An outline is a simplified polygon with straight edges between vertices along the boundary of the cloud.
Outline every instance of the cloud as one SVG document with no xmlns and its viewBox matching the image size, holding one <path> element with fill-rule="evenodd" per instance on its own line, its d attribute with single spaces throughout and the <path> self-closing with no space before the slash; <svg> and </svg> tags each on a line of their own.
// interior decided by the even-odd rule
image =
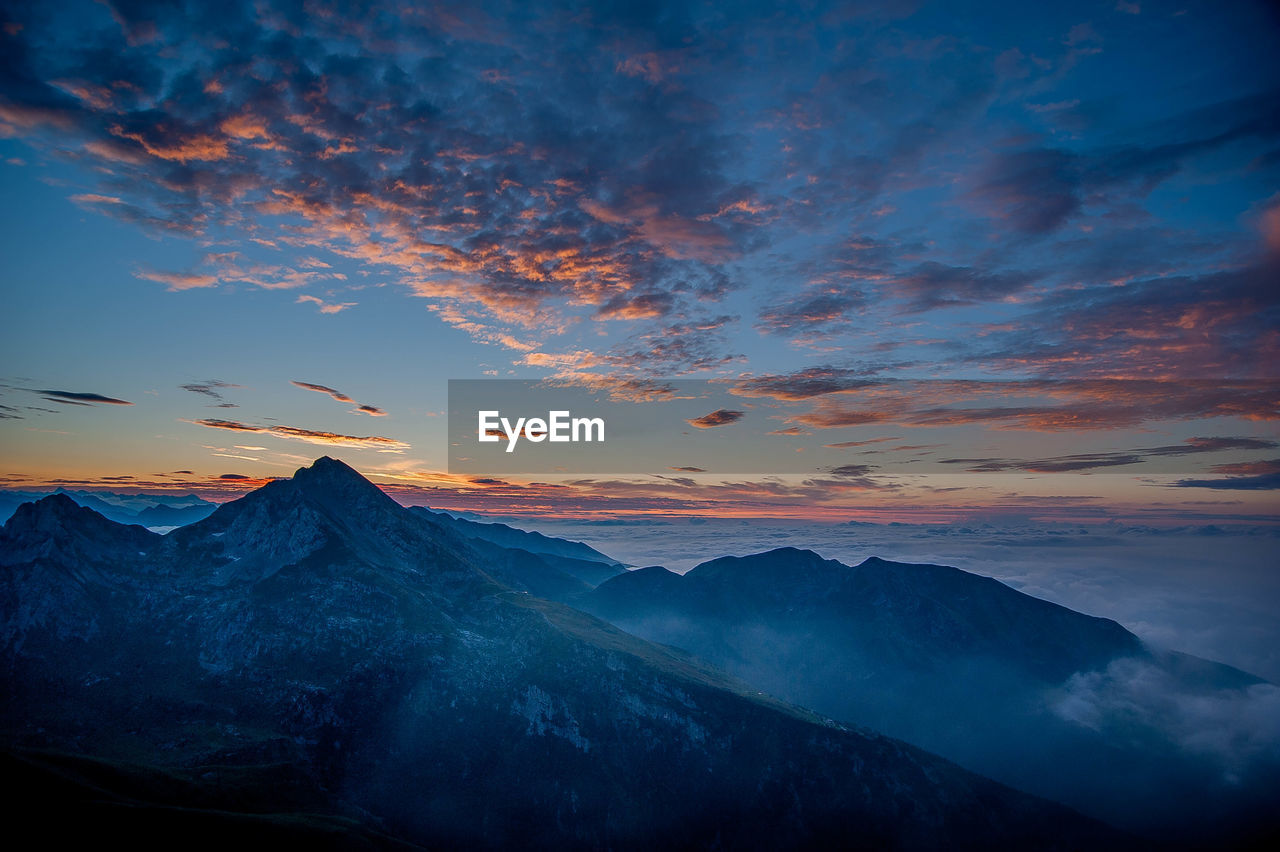
<svg viewBox="0 0 1280 852">
<path fill-rule="evenodd" d="M 119 399 L 95 393 L 79 392 L 71 392 L 56 390 L 35 390 L 31 392 L 40 394 L 50 401 L 76 405 L 93 404 L 128 405 L 133 405 L 133 403 Z"/>
<path fill-rule="evenodd" d="M 855 440 L 826 444 L 822 445 L 827 448 L 840 449 L 862 447 L 878 443 L 890 441 L 901 440 L 901 436 L 889 436 L 863 440 Z"/>
<path fill-rule="evenodd" d="M 780 400 L 792 401 L 803 400 L 828 394 L 838 393 L 879 386 L 884 380 L 868 378 L 866 371 L 825 365 L 807 368 L 793 373 L 742 378 L 731 386 L 731 393 L 746 397 L 767 397 Z"/>
<path fill-rule="evenodd" d="M 1055 230 L 1080 209 L 1082 202 L 1079 196 L 1080 166 L 1075 156 L 1060 150 L 1040 148 L 1006 153 L 995 157 L 980 175 L 972 195 L 989 214 L 1007 222 L 1012 229 L 1030 234 L 1042 234 Z"/>
<path fill-rule="evenodd" d="M 280 438 L 292 439 L 314 444 L 379 450 L 385 452 L 401 452 L 410 448 L 409 444 L 395 439 L 379 436 L 352 436 L 333 432 L 280 425 L 266 427 L 219 419 L 201 419 L 188 422 L 205 427 L 240 432 L 266 433 Z"/>
<path fill-rule="evenodd" d="M 670 467 L 669 469 L 673 471 L 699 473 L 706 472 L 705 469 L 691 466 L 681 466 L 677 467 Z"/>
<path fill-rule="evenodd" d="M 1017 470 L 1035 473 L 1063 473 L 1139 464 L 1151 458 L 1175 457 L 1234 450 L 1256 450 L 1277 448 L 1280 443 L 1266 439 L 1235 437 L 1194 437 L 1186 440 L 1183 444 L 1133 449 L 1122 452 L 1083 453 L 1035 460 L 980 458 L 951 458 L 938 460 L 943 464 L 964 465 L 968 472 L 997 472 Z M 1229 470 L 1219 472 L 1229 472 L 1236 465 L 1228 465 Z"/>
<path fill-rule="evenodd" d="M 231 5 L 219 15 L 158 13 L 78 16 L 66 49 L 45 49 L 57 31 L 51 17 L 31 12 L 6 41 L 5 120 L 39 143 L 53 130 L 63 135 L 50 146 L 97 170 L 102 186 L 75 195 L 81 206 L 152 229 L 208 239 L 212 233 L 242 235 L 234 250 L 189 271 L 139 270 L 137 276 L 180 291 L 240 283 L 271 289 L 302 287 L 321 277 L 334 283 L 328 294 L 296 297 L 326 314 L 343 312 L 357 303 L 343 296 L 343 265 L 393 276 L 405 290 L 450 316 L 465 316 L 479 339 L 521 341 L 520 330 L 574 317 L 635 323 L 672 316 L 695 321 L 728 287 L 729 277 L 719 266 L 760 242 L 755 232 L 772 206 L 745 181 L 725 174 L 734 129 L 721 127 L 710 94 L 678 88 L 653 89 L 653 72 L 684 65 L 672 53 L 629 43 L 650 36 L 637 22 L 600 13 L 584 19 L 553 6 L 528 9 L 532 27 L 455 26 L 456 20 L 411 8 L 299 17 L 278 3 Z M 558 69 L 544 62 L 546 38 L 602 73 L 577 73 L 566 90 Z M 717 47 L 706 59 L 724 65 L 716 75 L 733 75 L 741 61 Z M 291 266 L 273 259 L 272 249 L 307 253 Z M 209 43 L 236 44 L 236 51 L 207 51 Z"/>
<path fill-rule="evenodd" d="M 217 276 L 208 274 L 166 272 L 154 270 L 141 269 L 134 272 L 135 277 L 147 280 L 165 284 L 170 291 L 180 291 L 213 287 L 219 283 Z"/>
<path fill-rule="evenodd" d="M 1186 111 L 1167 120 L 1160 130 L 1165 139 L 1162 143 L 1138 142 L 1079 151 L 1044 146 L 995 152 L 979 173 L 968 197 L 987 214 L 1002 221 L 1013 231 L 1042 236 L 1061 228 L 1081 211 L 1086 200 L 1095 204 L 1111 196 L 1144 196 L 1182 170 L 1189 161 L 1243 140 L 1273 138 L 1280 127 L 1280 111 L 1275 106 L 1274 91 L 1232 99 Z M 1086 23 L 1072 29 L 1069 42 L 1074 52 L 1096 52 L 1097 33 Z"/>
<path fill-rule="evenodd" d="M 91 205 L 98 204 L 124 204 L 123 200 L 115 196 L 108 196 L 90 193 L 71 195 L 71 200 L 79 204 Z"/>
<path fill-rule="evenodd" d="M 872 465 L 849 464 L 830 468 L 829 471 L 832 475 L 843 477 L 860 477 L 864 476 L 875 469 Z"/>
<path fill-rule="evenodd" d="M 741 420 L 746 412 L 739 410 L 718 409 L 700 417 L 687 420 L 689 424 L 701 429 L 714 428 L 731 424 Z"/>
<path fill-rule="evenodd" d="M 821 288 L 766 308 L 760 313 L 759 328 L 772 333 L 786 333 L 802 330 L 807 332 L 842 327 L 852 315 L 865 306 L 867 302 L 865 294 L 860 291 L 835 288 Z"/>
<path fill-rule="evenodd" d="M 1233 477 L 1218 479 L 1184 479 L 1173 484 L 1178 487 L 1236 491 L 1261 491 L 1280 490 L 1280 472 L 1268 472 L 1255 475 Z"/>
<path fill-rule="evenodd" d="M 362 414 L 377 417 L 387 416 L 387 412 L 375 406 L 356 403 L 354 399 L 333 388 L 319 384 L 292 380 L 291 384 L 303 389 L 326 394 L 340 402 L 357 406 L 351 409 L 351 413 Z"/>
<path fill-rule="evenodd" d="M 308 303 L 315 304 L 318 308 L 320 313 L 330 315 L 339 313 L 358 304 L 354 302 L 328 303 L 318 297 L 305 294 L 297 296 L 296 303 Z"/>
<path fill-rule="evenodd" d="M 1230 782 L 1257 760 L 1280 760 L 1280 687 L 1265 682 L 1239 689 L 1197 690 L 1162 667 L 1134 657 L 1113 661 L 1105 671 L 1075 673 L 1062 688 L 1051 693 L 1051 707 L 1061 718 L 1107 734 L 1117 734 L 1138 725 L 1158 731 L 1186 751 L 1215 759 Z"/>
<path fill-rule="evenodd" d="M 1186 398 L 1189 392 L 1221 398 L 1228 405 L 1228 389 L 1248 390 L 1266 385 L 1234 381 L 1242 378 L 1271 379 L 1259 365 L 1280 357 L 1280 339 L 1273 330 L 1280 313 L 1280 292 L 1273 286 L 1280 269 L 1280 258 L 1266 258 L 1252 265 L 1204 274 L 1144 277 L 1119 287 L 1110 282 L 1050 292 L 1033 303 L 1031 313 L 1012 330 L 994 329 L 969 360 L 996 368 L 1041 366 L 1047 375 L 1073 377 L 1169 379 L 1177 397 Z M 1208 379 L 1231 376 L 1219 391 Z M 1116 361 L 1123 360 L 1127 368 L 1118 375 Z M 1187 389 L 1178 391 L 1174 380 L 1187 382 Z M 1246 395 L 1238 404 L 1254 407 Z"/>
<path fill-rule="evenodd" d="M 792 423 L 823 429 L 873 424 L 926 427 L 945 427 L 978 424 L 994 429 L 1068 433 L 1133 427 L 1151 422 L 1229 417 L 1266 421 L 1280 419 L 1275 403 L 1276 382 L 1263 380 L 1208 380 L 1036 379 L 1012 381 L 849 379 L 845 382 L 810 384 L 773 376 L 735 386 L 734 393 L 792 401 L 815 398 L 811 407 L 788 416 Z M 1194 447 L 1181 446 L 1174 448 L 1145 448 L 1155 455 L 1183 455 L 1196 451 Z"/>
<path fill-rule="evenodd" d="M 193 382 L 179 386 L 181 389 L 206 396 L 213 400 L 217 404 L 212 407 L 231 408 L 239 407 L 235 404 L 226 402 L 221 392 L 223 389 L 240 388 L 240 385 L 225 382 L 218 380 L 210 380 L 202 382 Z"/>
<path fill-rule="evenodd" d="M 1040 460 L 1017 460 L 952 458 L 938 460 L 943 464 L 964 465 L 967 472 L 999 472 L 1013 470 L 1018 470 L 1036 473 L 1058 473 L 1075 472 L 1109 467 L 1133 465 L 1143 462 L 1143 457 L 1138 454 L 1112 453 L 1087 453 Z"/>
<path fill-rule="evenodd" d="M 1249 474 L 1253 475 L 1273 473 L 1280 473 L 1280 459 L 1271 459 L 1267 460 L 1221 464 L 1213 466 L 1212 472 L 1222 474 Z"/>
<path fill-rule="evenodd" d="M 1153 456 L 1188 455 L 1229 450 L 1251 450 L 1274 449 L 1280 446 L 1280 442 L 1269 439 L 1219 436 L 1221 437 L 1194 437 L 1185 440 L 1184 444 L 1147 448 L 1138 451 Z"/>
<path fill-rule="evenodd" d="M 674 302 L 674 295 L 667 293 L 653 293 L 628 297 L 620 295 L 614 297 L 600 306 L 596 313 L 598 317 L 609 319 L 627 319 L 627 320 L 660 318 L 671 312 Z"/>
<path fill-rule="evenodd" d="M 228 420 L 211 418 L 207 418 L 189 422 L 210 428 L 222 429 L 231 431 L 252 432 L 265 432 L 270 431 L 268 427 L 256 426 Z"/>
<path fill-rule="evenodd" d="M 1026 289 L 1035 281 L 1035 277 L 1027 273 L 1009 272 L 996 273 L 968 267 L 949 266 L 929 261 L 886 283 L 884 293 L 891 298 L 902 298 L 906 300 L 906 311 L 921 312 L 944 307 L 960 306 L 1003 300 Z"/>
<path fill-rule="evenodd" d="M 313 383 L 303 382 L 294 380 L 290 383 L 301 388 L 327 394 L 337 401 L 345 403 L 355 403 L 354 399 L 334 389 L 327 386 Z"/>
</svg>

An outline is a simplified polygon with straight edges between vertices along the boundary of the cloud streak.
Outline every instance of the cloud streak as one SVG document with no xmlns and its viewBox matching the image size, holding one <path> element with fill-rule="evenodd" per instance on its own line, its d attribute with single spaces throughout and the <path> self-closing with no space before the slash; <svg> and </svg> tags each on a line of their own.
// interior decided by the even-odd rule
<svg viewBox="0 0 1280 852">
<path fill-rule="evenodd" d="M 42 395 L 45 399 L 66 404 L 81 405 L 93 405 L 100 404 L 128 406 L 134 403 L 92 392 L 73 392 L 57 390 L 35 390 L 31 392 Z"/>
<path fill-rule="evenodd" d="M 1122 452 L 1083 453 L 1035 460 L 1003 459 L 984 458 L 979 459 L 950 458 L 937 460 L 941 464 L 962 465 L 967 472 L 984 473 L 1011 471 L 1022 471 L 1034 473 L 1066 473 L 1140 464 L 1150 459 L 1186 456 L 1233 450 L 1262 450 L 1280 447 L 1280 443 L 1269 439 L 1220 437 L 1214 438 L 1189 438 L 1184 444 L 1134 449 Z M 1227 465 L 1228 469 L 1241 469 L 1236 465 Z M 1231 480 L 1218 480 L 1225 483 Z"/>
<path fill-rule="evenodd" d="M 354 399 L 333 388 L 320 384 L 298 381 L 290 381 L 296 387 L 325 394 L 331 397 L 336 401 L 353 405 L 356 407 L 351 409 L 352 413 L 363 414 L 377 417 L 386 416 L 387 412 L 375 406 L 357 403 Z"/>
<path fill-rule="evenodd" d="M 377 450 L 383 452 L 399 453 L 410 449 L 410 445 L 402 441 L 382 436 L 354 436 L 331 432 L 283 425 L 261 426 L 221 419 L 207 418 L 187 422 L 208 428 L 239 432 L 268 434 L 280 438 L 302 441 L 311 444 Z"/>
</svg>

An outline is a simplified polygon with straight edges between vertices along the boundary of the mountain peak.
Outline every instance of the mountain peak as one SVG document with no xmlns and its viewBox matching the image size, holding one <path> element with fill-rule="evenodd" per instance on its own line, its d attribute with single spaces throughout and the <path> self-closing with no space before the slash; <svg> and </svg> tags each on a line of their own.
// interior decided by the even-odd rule
<svg viewBox="0 0 1280 852">
<path fill-rule="evenodd" d="M 89 562 L 112 558 L 122 553 L 137 553 L 139 547 L 147 547 L 149 541 L 159 537 L 138 525 L 125 525 L 110 520 L 92 509 L 80 505 L 66 494 L 52 494 L 36 501 L 22 504 L 0 530 L 0 562 L 16 564 L 43 556 L 61 555 L 72 561 Z"/>
<path fill-rule="evenodd" d="M 327 456 L 322 456 L 313 462 L 311 466 L 298 469 L 292 478 L 293 484 L 304 492 L 322 496 L 336 496 L 348 500 L 359 498 L 368 499 L 373 498 L 390 499 L 377 486 L 344 462 Z"/>
<path fill-rule="evenodd" d="M 21 504 L 8 523 L 18 526 L 39 526 L 45 519 L 59 521 L 78 516 L 93 518 L 97 516 L 96 512 L 81 506 L 67 494 L 59 491 L 32 502 Z"/>
<path fill-rule="evenodd" d="M 784 558 L 808 561 L 826 561 L 814 550 L 798 548 L 791 546 L 784 546 L 752 555 L 746 558 Z"/>
<path fill-rule="evenodd" d="M 348 465 L 325 455 L 308 466 L 296 470 L 292 478 L 274 480 L 239 499 L 225 503 L 209 517 L 225 524 L 235 518 L 244 524 L 245 518 L 262 514 L 268 524 L 280 514 L 299 511 L 298 506 L 307 505 L 331 519 L 338 519 L 364 526 L 388 512 L 404 511 L 402 507 L 374 484 Z"/>
<path fill-rule="evenodd" d="M 301 468 L 295 472 L 295 478 L 302 474 L 309 474 L 329 476 L 349 476 L 364 479 L 357 471 L 342 461 L 326 455 L 318 458 L 308 467 Z"/>
<path fill-rule="evenodd" d="M 763 572 L 768 573 L 812 568 L 825 565 L 830 562 L 814 551 L 787 546 L 739 557 L 735 556 L 720 557 L 700 564 L 689 572 L 703 578 L 716 575 L 734 576 L 740 578 L 746 577 L 748 572 Z"/>
</svg>

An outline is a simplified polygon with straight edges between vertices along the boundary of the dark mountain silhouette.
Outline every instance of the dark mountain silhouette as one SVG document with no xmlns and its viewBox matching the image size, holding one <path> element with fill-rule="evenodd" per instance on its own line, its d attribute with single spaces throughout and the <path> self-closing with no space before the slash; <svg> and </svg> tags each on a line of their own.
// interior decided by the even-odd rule
<svg viewBox="0 0 1280 852">
<path fill-rule="evenodd" d="M 684 649 L 772 694 L 842 720 L 869 726 L 954 759 L 967 767 L 1159 839 L 1213 844 L 1276 829 L 1265 798 L 1280 775 L 1274 756 L 1241 769 L 1234 760 L 1177 742 L 1200 701 L 1223 709 L 1250 701 L 1261 680 L 1228 666 L 1148 648 L 1122 626 L 1022 594 L 994 580 L 944 566 L 893 563 L 873 557 L 853 567 L 801 550 L 785 548 L 741 558 L 727 557 L 700 564 L 682 576 L 656 567 L 621 575 L 600 585 L 578 605 L 636 635 Z"/>
<path fill-rule="evenodd" d="M 22 508 L 0 533 L 0 639 L 6 774 L 24 804 L 11 821 L 59 839 L 85 840 L 118 830 L 144 844 L 172 846 L 174 836 L 214 841 L 278 839 L 331 845 L 388 846 L 403 840 L 427 846 L 599 848 L 679 847 L 1098 848 L 1123 844 L 1124 837 L 1061 806 L 1014 791 L 899 741 L 838 725 L 767 697 L 677 651 L 637 639 L 578 611 L 512 587 L 461 537 L 403 508 L 342 463 L 325 458 L 164 537 L 113 523 L 58 496 Z M 54 826 L 42 816 L 51 804 L 62 812 Z"/>
<path fill-rule="evenodd" d="M 118 494 L 111 492 L 93 492 L 60 488 L 51 493 L 65 496 L 82 506 L 93 509 L 108 519 L 125 524 L 136 524 L 148 527 L 175 527 L 201 520 L 213 512 L 218 506 L 193 494 L 178 496 L 146 494 L 134 495 Z M 12 491 L 0 489 L 0 523 L 7 521 L 21 504 L 41 499 L 50 494 L 43 492 Z"/>
</svg>

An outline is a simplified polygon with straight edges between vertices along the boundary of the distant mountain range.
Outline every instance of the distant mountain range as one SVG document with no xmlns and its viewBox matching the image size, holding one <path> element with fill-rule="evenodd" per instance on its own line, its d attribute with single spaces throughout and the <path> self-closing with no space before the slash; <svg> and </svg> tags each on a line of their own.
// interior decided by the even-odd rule
<svg viewBox="0 0 1280 852">
<path fill-rule="evenodd" d="M 1280 755 L 1275 737 L 1280 718 L 1261 723 L 1272 738 L 1267 748 L 1234 749 L 1226 741 L 1254 737 L 1259 724 L 1245 720 L 1248 708 L 1280 708 L 1275 687 L 1236 669 L 1189 656 L 1152 650 L 1114 621 L 1087 616 L 1023 594 L 991 579 L 944 566 L 895 563 L 872 557 L 853 567 L 792 547 L 741 558 L 727 557 L 700 564 L 682 576 L 656 566 L 619 575 L 596 588 L 578 606 L 638 636 L 680 648 L 787 701 L 912 742 L 1006 783 L 1062 802 L 1163 843 L 1201 842 L 1210 847 L 1277 831 L 1274 795 L 1280 788 Z M 1215 735 L 1201 729 L 1211 722 L 1227 727 Z"/>
<path fill-rule="evenodd" d="M 637 638 L 555 599 L 601 602 L 638 579 L 585 546 L 403 508 L 344 464 L 324 458 L 164 536 L 113 521 L 61 493 L 19 506 L 0 532 L 0 689 L 11 826 L 37 831 L 44 842 L 96 841 L 116 831 L 136 845 L 272 840 L 347 847 L 700 848 L 1098 849 L 1129 845 L 1133 839 L 1067 808 L 993 782 L 906 743 L 839 723 L 779 701 L 682 652 Z M 1112 624 L 1079 650 L 1072 638 L 1094 638 L 1071 613 L 1046 624 L 1080 633 L 1027 646 L 1029 665 L 1046 678 L 1102 657 L 1127 634 Z M 935 623 L 921 604 L 896 626 L 926 631 L 904 661 L 925 666 L 931 646 L 967 638 Z M 1030 638 L 1044 609 L 1008 617 Z M 731 566 L 721 566 L 725 612 L 735 607 Z M 817 574 L 793 592 L 818 594 Z M 744 573 L 741 591 L 760 588 Z M 691 581 L 656 577 L 673 588 Z"/>
<path fill-rule="evenodd" d="M 8 520 L 22 503 L 33 502 L 51 494 L 65 495 L 79 505 L 92 509 L 109 519 L 124 524 L 136 524 L 155 529 L 167 529 L 199 521 L 210 515 L 219 505 L 192 494 L 182 496 L 79 491 L 60 488 L 53 492 L 36 492 L 0 490 L 0 523 Z"/>
</svg>

